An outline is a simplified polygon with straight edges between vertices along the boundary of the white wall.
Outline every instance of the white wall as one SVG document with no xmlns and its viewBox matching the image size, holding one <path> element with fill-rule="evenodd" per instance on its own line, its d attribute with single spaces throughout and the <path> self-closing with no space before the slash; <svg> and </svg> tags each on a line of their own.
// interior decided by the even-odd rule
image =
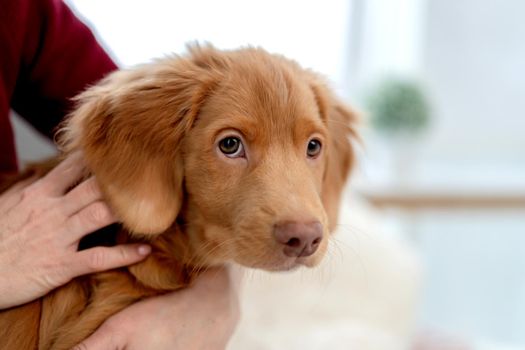
<svg viewBox="0 0 525 350">
<path fill-rule="evenodd" d="M 428 0 L 424 60 L 425 77 L 433 96 L 436 117 L 428 151 L 430 156 L 450 160 L 459 160 L 512 165 L 525 164 L 525 2 L 521 0 L 460 0 Z"/>
<path fill-rule="evenodd" d="M 440 163 L 437 174 L 430 174 L 467 187 L 475 184 L 481 191 L 491 187 L 525 188 L 525 2 L 521 0 L 427 0 L 426 26 L 424 31 L 423 62 L 423 76 L 432 95 L 435 119 L 424 149 L 420 151 L 421 162 Z M 462 333 L 473 338 L 511 344 L 525 344 L 525 325 L 524 318 L 525 302 L 524 211 L 486 211 L 430 213 L 419 218 L 419 244 L 427 265 L 427 280 L 424 309 L 422 319 L 425 324 Z"/>
<path fill-rule="evenodd" d="M 350 1 L 344 0 L 331 0 L 322 2 L 294 0 L 286 1 L 277 0 L 255 1 L 229 0 L 216 1 L 210 0 L 180 1 L 148 0 L 131 1 L 127 0 L 66 0 L 70 4 L 89 21 L 118 60 L 125 66 L 141 63 L 166 54 L 183 52 L 185 44 L 197 40 L 201 42 L 208 41 L 220 48 L 229 49 L 245 45 L 260 46 L 270 51 L 283 54 L 330 77 L 338 87 L 343 85 L 342 75 L 345 69 L 345 55 L 348 31 L 348 18 L 351 10 Z"/>
</svg>

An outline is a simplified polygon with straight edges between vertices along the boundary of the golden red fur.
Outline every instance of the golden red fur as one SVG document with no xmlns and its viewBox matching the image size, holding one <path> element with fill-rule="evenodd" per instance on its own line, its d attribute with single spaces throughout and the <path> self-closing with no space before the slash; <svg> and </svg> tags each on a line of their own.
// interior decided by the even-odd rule
<svg viewBox="0 0 525 350">
<path fill-rule="evenodd" d="M 0 312 L 0 349 L 69 349 L 91 334 L 105 319 L 139 299 L 187 286 L 199 271 L 207 267 L 232 261 L 245 266 L 275 270 L 291 269 L 297 265 L 315 266 L 326 252 L 329 234 L 335 227 L 341 192 L 353 160 L 349 137 L 354 135 L 355 116 L 326 87 L 317 75 L 301 68 L 294 62 L 259 49 L 249 48 L 225 52 L 209 47 L 193 47 L 187 56 L 164 59 L 132 69 L 115 72 L 79 96 L 77 108 L 61 129 L 60 137 L 65 154 L 81 149 L 90 171 L 95 175 L 106 198 L 123 224 L 117 237 L 119 242 L 148 241 L 154 249 L 145 261 L 129 267 L 77 278 L 36 301 Z M 295 218 L 313 218 L 323 226 L 323 238 L 316 252 L 310 256 L 293 259 L 284 255 L 272 235 L 275 224 Z M 241 137 L 248 153 L 244 159 L 229 159 L 218 152 L 217 143 L 219 138 L 230 133 Z M 314 135 L 322 144 L 322 152 L 315 159 L 306 157 L 307 143 Z M 4 189 L 15 180 L 5 180 L 2 185 Z"/>
</svg>

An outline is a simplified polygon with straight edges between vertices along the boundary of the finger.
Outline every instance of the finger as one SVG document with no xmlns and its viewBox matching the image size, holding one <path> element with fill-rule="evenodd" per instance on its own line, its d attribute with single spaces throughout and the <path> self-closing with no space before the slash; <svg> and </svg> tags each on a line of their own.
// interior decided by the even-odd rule
<svg viewBox="0 0 525 350">
<path fill-rule="evenodd" d="M 74 277 L 90 273 L 98 272 L 134 264 L 142 260 L 151 252 L 151 248 L 149 245 L 141 244 L 125 244 L 112 247 L 97 247 L 77 252 L 73 256 L 74 260 L 70 266 L 70 270 Z"/>
<path fill-rule="evenodd" d="M 109 207 L 103 201 L 97 201 L 90 204 L 78 212 L 67 219 L 63 228 L 67 233 L 67 237 L 69 237 L 69 243 L 79 241 L 83 236 L 116 222 L 115 218 Z"/>
<path fill-rule="evenodd" d="M 79 211 L 88 205 L 102 198 L 102 194 L 94 177 L 90 177 L 90 178 L 84 181 L 70 191 L 65 195 L 62 203 L 62 207 L 64 211 L 65 215 L 69 216 Z"/>
<path fill-rule="evenodd" d="M 66 192 L 66 190 L 76 183 L 81 178 L 85 171 L 85 164 L 81 152 L 75 152 L 69 156 L 38 182 L 40 186 L 42 186 L 47 193 L 55 195 L 60 195 Z"/>
</svg>

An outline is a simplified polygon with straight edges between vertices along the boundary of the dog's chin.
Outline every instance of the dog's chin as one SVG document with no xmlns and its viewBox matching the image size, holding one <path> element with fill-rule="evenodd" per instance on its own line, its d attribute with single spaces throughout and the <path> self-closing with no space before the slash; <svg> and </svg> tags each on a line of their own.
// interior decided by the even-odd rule
<svg viewBox="0 0 525 350">
<path fill-rule="evenodd" d="M 303 264 L 300 264 L 297 260 L 299 259 L 287 259 L 287 260 L 280 262 L 272 264 L 266 264 L 265 266 L 259 267 L 261 268 L 268 271 L 275 272 L 292 271 L 298 269 Z"/>
<path fill-rule="evenodd" d="M 273 272 L 277 272 L 292 271 L 304 266 L 310 268 L 314 267 L 318 264 L 322 257 L 313 256 L 307 257 L 288 257 L 283 255 L 279 256 L 272 259 L 268 259 L 263 261 L 250 261 L 238 262 L 238 263 L 247 267 L 252 268 L 260 269 Z"/>
</svg>

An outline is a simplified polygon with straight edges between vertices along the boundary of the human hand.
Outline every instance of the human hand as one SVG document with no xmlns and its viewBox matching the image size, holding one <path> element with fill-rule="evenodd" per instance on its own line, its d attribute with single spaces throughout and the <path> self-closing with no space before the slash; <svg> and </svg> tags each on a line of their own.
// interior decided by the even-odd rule
<svg viewBox="0 0 525 350">
<path fill-rule="evenodd" d="M 117 349 L 140 350 L 146 349 L 165 350 L 189 349 L 196 350 L 216 350 L 225 348 L 234 330 L 239 318 L 239 307 L 238 292 L 241 272 L 231 267 L 209 270 L 200 275 L 192 286 L 184 289 L 144 300 L 132 305 L 111 317 L 90 337 L 74 348 L 74 350 L 113 350 Z"/>
<path fill-rule="evenodd" d="M 68 189 L 80 179 L 84 168 L 80 153 L 76 153 L 70 156 L 43 178 L 26 180 L 15 185 L 0 195 L 0 309 L 19 305 L 44 295 L 53 289 L 66 283 L 77 276 L 131 264 L 142 260 L 151 250 L 150 246 L 133 244 L 113 247 L 97 247 L 77 252 L 78 241 L 87 234 L 116 221 L 107 205 L 102 200 L 102 196 L 94 178 L 89 178 L 66 193 Z"/>
</svg>

